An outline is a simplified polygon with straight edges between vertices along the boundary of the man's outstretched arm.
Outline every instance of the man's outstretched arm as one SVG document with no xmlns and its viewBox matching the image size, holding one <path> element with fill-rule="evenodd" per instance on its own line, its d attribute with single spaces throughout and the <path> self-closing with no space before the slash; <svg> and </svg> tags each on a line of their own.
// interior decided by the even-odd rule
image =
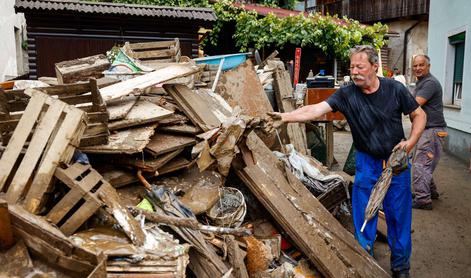
<svg viewBox="0 0 471 278">
<path fill-rule="evenodd" d="M 322 116 L 327 113 L 333 110 L 327 102 L 323 101 L 323 102 L 317 104 L 304 106 L 300 108 L 290 112 L 282 113 L 269 113 L 273 118 L 277 118 L 283 122 L 287 123 L 292 122 L 304 122 L 308 121 L 313 120 Z"/>
</svg>

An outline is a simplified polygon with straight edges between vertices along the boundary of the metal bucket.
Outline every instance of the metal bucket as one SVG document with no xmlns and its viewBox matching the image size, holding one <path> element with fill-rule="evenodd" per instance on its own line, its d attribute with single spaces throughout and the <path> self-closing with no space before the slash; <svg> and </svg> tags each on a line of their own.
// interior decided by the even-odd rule
<svg viewBox="0 0 471 278">
<path fill-rule="evenodd" d="M 220 198 L 213 207 L 211 207 L 207 214 L 208 217 L 214 225 L 228 227 L 238 227 L 242 224 L 246 214 L 247 209 L 244 197 L 242 193 L 238 189 L 230 187 L 222 187 L 220 190 Z"/>
</svg>

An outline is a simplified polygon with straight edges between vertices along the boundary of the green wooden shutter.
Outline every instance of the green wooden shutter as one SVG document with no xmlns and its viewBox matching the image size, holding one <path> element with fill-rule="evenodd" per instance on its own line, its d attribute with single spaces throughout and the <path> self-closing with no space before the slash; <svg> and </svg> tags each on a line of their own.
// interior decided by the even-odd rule
<svg viewBox="0 0 471 278">
<path fill-rule="evenodd" d="M 463 78 L 464 58 L 464 54 L 465 46 L 464 42 L 460 42 L 460 43 L 455 44 L 455 52 L 454 71 L 453 83 L 459 82 L 462 82 Z"/>
</svg>

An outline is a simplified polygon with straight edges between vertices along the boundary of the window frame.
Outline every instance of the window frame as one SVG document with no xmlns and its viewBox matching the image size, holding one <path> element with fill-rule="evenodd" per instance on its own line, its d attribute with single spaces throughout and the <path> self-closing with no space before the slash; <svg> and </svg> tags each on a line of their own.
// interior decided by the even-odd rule
<svg viewBox="0 0 471 278">
<path fill-rule="evenodd" d="M 444 92 L 443 96 L 444 104 L 450 106 L 457 107 L 461 107 L 462 100 L 463 94 L 462 90 L 465 77 L 465 64 L 463 64 L 463 75 L 462 81 L 459 88 L 461 91 L 460 98 L 457 98 L 458 94 L 456 92 L 457 87 L 455 85 L 455 70 L 456 48 L 457 43 L 452 43 L 450 39 L 454 36 L 464 32 L 465 40 L 463 41 L 464 45 L 464 48 L 466 48 L 466 42 L 469 40 L 465 37 L 469 37 L 468 30 L 467 26 L 463 26 L 450 31 L 446 35 L 446 50 L 445 73 Z M 463 63 L 466 61 L 466 57 L 470 54 L 464 50 Z"/>
</svg>

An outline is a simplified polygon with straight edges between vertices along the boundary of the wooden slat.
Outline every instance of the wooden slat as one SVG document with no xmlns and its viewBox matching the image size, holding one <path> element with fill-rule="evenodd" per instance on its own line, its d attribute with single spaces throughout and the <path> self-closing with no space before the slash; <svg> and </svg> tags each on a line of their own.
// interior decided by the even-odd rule
<svg viewBox="0 0 471 278">
<path fill-rule="evenodd" d="M 46 95 L 34 95 L 25 111 L 26 116 L 22 117 L 15 130 L 9 143 L 0 160 L 0 169 L 2 169 L 0 172 L 0 191 L 2 191 L 7 179 L 10 174 L 27 139 L 41 111 L 46 100 Z"/>
<path fill-rule="evenodd" d="M 77 129 L 80 129 L 80 125 L 84 125 L 84 112 L 69 106 L 67 110 L 67 114 L 63 122 L 49 148 L 50 151 L 47 152 L 34 178 L 30 189 L 26 196 L 25 203 L 27 210 L 33 213 L 37 213 L 43 204 L 44 200 L 44 195 L 50 188 L 50 182 L 55 170 L 55 168 L 59 163 L 64 152 L 67 148 L 70 142 L 74 139 L 74 135 L 81 136 L 81 134 L 75 134 Z"/>
<path fill-rule="evenodd" d="M 66 174 L 64 174 L 65 171 L 57 169 L 54 175 L 59 178 L 63 182 L 68 185 L 71 189 L 51 210 L 46 217 L 53 223 L 58 224 L 69 211 L 73 207 L 102 179 L 101 175 L 94 171 L 91 172 L 79 182 L 78 182 L 73 178 Z"/>
<path fill-rule="evenodd" d="M 129 47 L 133 50 L 156 49 L 154 48 L 168 48 L 175 45 L 178 39 L 177 40 L 169 41 L 159 41 L 153 42 L 135 43 L 129 44 Z"/>
<path fill-rule="evenodd" d="M 89 218 L 101 207 L 101 202 L 96 202 L 95 200 L 89 199 L 60 227 L 60 230 L 66 235 L 71 235 Z"/>
<path fill-rule="evenodd" d="M 134 52 L 132 56 L 137 59 L 159 58 L 163 58 L 175 56 L 176 52 L 175 49 L 162 49 L 160 50 L 151 50 L 143 52 Z"/>
<path fill-rule="evenodd" d="M 175 78 L 182 77 L 198 72 L 199 68 L 195 66 L 183 65 L 171 65 L 171 66 L 149 73 L 115 84 L 109 86 L 104 88 L 100 89 L 100 92 L 104 101 L 107 102 L 114 99 L 118 99 L 129 94 L 149 87 L 157 84 L 162 83 Z"/>
<path fill-rule="evenodd" d="M 7 192 L 7 198 L 10 203 L 17 202 L 23 193 L 23 191 L 28 181 L 33 176 L 33 172 L 39 161 L 49 139 L 59 119 L 66 104 L 56 100 L 50 107 L 38 125 L 36 131 L 33 135 L 26 153 L 11 183 Z"/>
</svg>

